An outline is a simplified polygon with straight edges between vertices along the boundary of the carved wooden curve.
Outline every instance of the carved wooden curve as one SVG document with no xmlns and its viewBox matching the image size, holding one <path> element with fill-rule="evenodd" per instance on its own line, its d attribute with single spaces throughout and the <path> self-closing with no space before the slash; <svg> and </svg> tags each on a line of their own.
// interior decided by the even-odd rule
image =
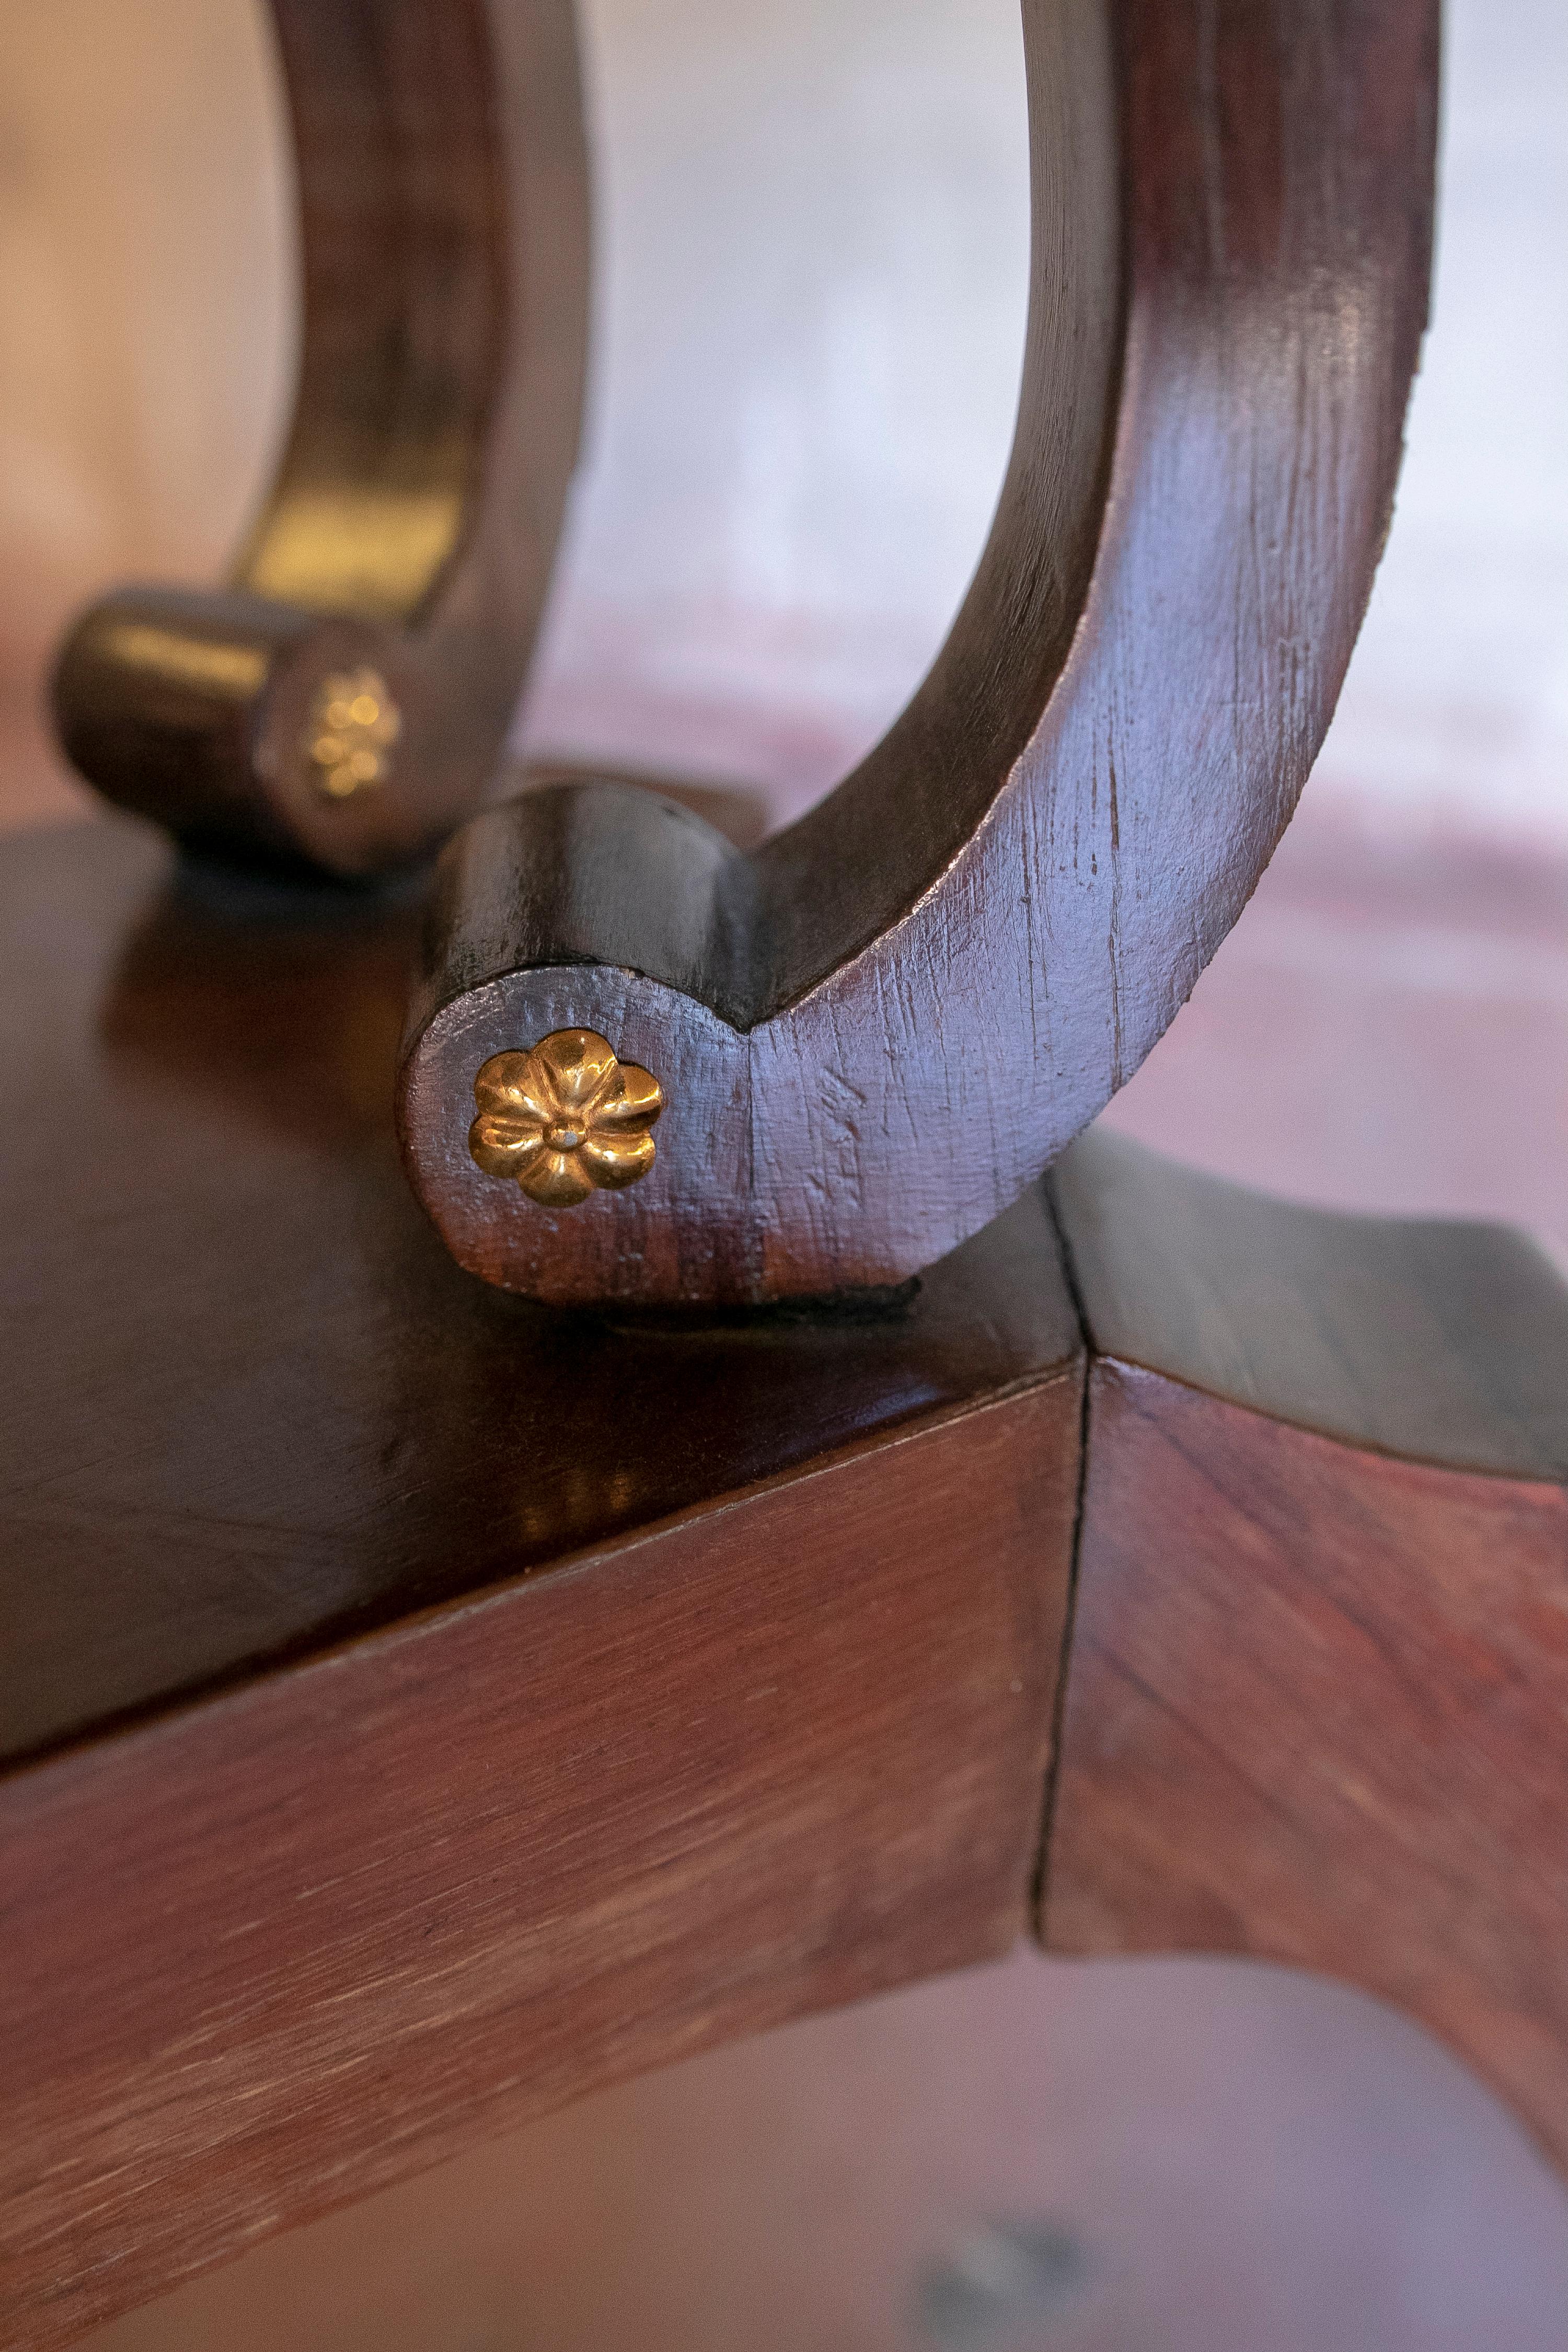
<svg viewBox="0 0 1568 2352">
<path fill-rule="evenodd" d="M 197 847 L 359 876 L 426 856 L 479 802 L 494 772 L 541 615 L 576 449 L 584 360 L 587 268 L 585 162 L 572 0 L 272 0 L 295 136 L 304 300 L 302 350 L 293 421 L 276 477 L 226 591 L 128 587 L 104 599 L 78 624 L 59 660 L 54 699 L 62 744 L 89 782 Z"/>
<path fill-rule="evenodd" d="M 609 782 L 561 783 L 480 816 L 447 851 L 409 1026 L 400 1117 L 411 1181 L 459 1264 L 541 1299 L 742 1302 L 900 1283 L 1005 1210 L 1141 1063 L 1237 916 L 1286 824 L 1331 712 L 1388 522 L 1406 392 L 1426 310 L 1437 18 L 1433 0 L 1331 1 L 1024 0 L 1033 174 L 1033 293 L 1016 439 L 989 544 L 947 645 L 910 708 L 861 767 L 805 820 L 745 857 L 683 811 Z M 570 1206 L 531 1198 L 495 1144 L 481 1166 L 468 1150 L 482 1065 L 581 1032 L 654 1075 L 666 1108 L 637 1181 L 582 1185 Z M 578 1129 L 516 1097 L 511 1159 L 552 1150 L 567 1172 Z"/>
<path fill-rule="evenodd" d="M 414 906 L 215 897 L 143 831 L 109 823 L 6 842 L 0 862 L 0 1216 L 23 1243 L 0 1264 L 0 2301 L 17 2352 L 42 2352 L 258 2239 L 612 2080 L 808 2011 L 1005 1949 L 1044 1916 L 1051 1948 L 1239 1950 L 1336 1972 L 1409 2008 L 1490 2079 L 1568 2170 L 1568 1292 L 1526 1244 L 1483 1229 L 1322 1217 L 1253 1198 L 1091 1133 L 1040 1186 L 895 1299 L 723 1317 L 559 1315 L 463 1277 L 403 1185 L 389 1107 Z M 64 1104 L 96 1135 L 112 1107 L 114 1161 L 58 1148 Z"/>
</svg>

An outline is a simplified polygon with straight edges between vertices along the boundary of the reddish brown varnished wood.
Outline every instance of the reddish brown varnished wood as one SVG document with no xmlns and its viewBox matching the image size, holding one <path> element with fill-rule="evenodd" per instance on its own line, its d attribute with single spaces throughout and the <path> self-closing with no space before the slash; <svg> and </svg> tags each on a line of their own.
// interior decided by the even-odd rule
<svg viewBox="0 0 1568 2352">
<path fill-rule="evenodd" d="M 483 1288 L 452 1265 L 405 1192 L 390 1129 L 390 1079 L 412 903 L 342 903 L 193 877 L 175 890 L 159 842 L 119 822 L 8 843 L 0 857 L 0 1213 L 16 1236 L 0 1277 L 0 1604 L 5 1619 L 0 1793 L 0 2294 L 7 2346 L 47 2347 L 256 2239 L 591 2086 L 787 2016 L 1003 1948 L 1026 1927 L 1069 1565 L 1082 1395 L 1078 1330 L 1039 1194 L 905 1296 L 840 1310 L 721 1318 L 563 1318 Z"/>
<path fill-rule="evenodd" d="M 1076 1327 L 1037 1193 L 898 1298 L 766 1316 L 563 1318 L 467 1280 L 424 1225 L 398 1178 L 387 1103 L 412 900 L 367 901 L 352 927 L 311 897 L 170 877 L 167 852 L 127 824 L 13 842 L 0 859 L 0 1201 L 10 1232 L 0 1373 L 6 1773 L 0 1777 L 0 2232 L 10 2342 L 47 2347 L 253 2239 L 595 2084 L 805 2010 L 1003 1948 L 1029 1915 L 1067 1605 L 1082 1393 Z M 1336 1969 L 1400 2001 L 1472 2058 L 1563 2157 L 1566 1808 L 1553 1765 L 1568 1675 L 1568 1304 L 1524 1245 L 1480 1229 L 1390 1226 L 1281 1209 L 1091 1137 L 1052 1180 L 1095 1349 L 1079 1575 L 1046 1889 L 1047 1937 L 1059 1948 L 1235 1948 Z"/>
<path fill-rule="evenodd" d="M 489 787 L 539 625 L 576 448 L 584 364 L 587 266 L 586 172 L 572 0 L 271 0 L 295 135 L 303 290 L 302 351 L 294 415 L 278 473 L 225 592 L 130 585 L 98 602 L 71 632 L 55 679 L 56 717 L 64 748 L 90 783 L 205 849 L 357 877 L 427 855 Z M 384 780 L 341 800 L 323 795 L 308 754 L 312 708 L 325 678 L 368 667 L 382 679 L 402 719 Z"/>
<path fill-rule="evenodd" d="M 1035 191 L 1032 310 L 1016 442 L 991 541 L 947 647 L 890 735 L 818 810 L 750 856 L 605 783 L 562 784 L 483 815 L 451 846 L 410 1017 L 400 1115 L 412 1181 L 458 1262 L 495 1282 L 546 1299 L 751 1300 L 899 1281 L 1005 1209 L 1139 1065 L 1237 914 L 1287 820 L 1331 715 L 1388 521 L 1406 394 L 1426 311 L 1436 93 L 1436 11 L 1430 1 L 1025 0 Z M 563 1213 L 535 1210 L 467 1158 L 474 1074 L 487 1057 L 567 1026 L 595 1030 L 665 1085 L 657 1163 L 642 1183 Z"/>
<path fill-rule="evenodd" d="M 255 2239 L 602 2084 L 797 2013 L 1007 1948 L 1026 1929 L 1075 1492 L 1078 1383 L 1070 1373 L 739 1497 L 716 1492 L 673 1526 L 421 1620 L 0 1784 L 0 1907 L 5 1937 L 4 2290 L 16 2344 L 48 2345 Z"/>
<path fill-rule="evenodd" d="M 1095 1137 L 1070 1156 L 1056 1182 L 1095 1351 L 1077 1594 L 1044 1916 L 1047 1946 L 1066 1952 L 1172 1950 L 1245 1953 L 1337 1974 L 1384 1996 L 1432 2028 L 1489 2080 L 1568 2169 L 1568 1790 L 1563 1728 L 1568 1704 L 1568 1294 L 1527 1244 L 1488 1229 L 1331 1218 L 1269 1203 Z"/>
</svg>

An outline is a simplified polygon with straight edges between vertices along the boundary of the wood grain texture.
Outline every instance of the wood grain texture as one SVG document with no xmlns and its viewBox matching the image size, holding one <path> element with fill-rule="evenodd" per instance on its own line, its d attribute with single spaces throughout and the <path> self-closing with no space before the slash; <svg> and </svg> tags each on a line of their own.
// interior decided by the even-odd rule
<svg viewBox="0 0 1568 2352">
<path fill-rule="evenodd" d="M 47 2346 L 289 2221 L 344 2200 L 598 2084 L 800 2012 L 1008 1948 L 1026 1927 L 1076 1494 L 1079 1382 L 1070 1375 L 688 1515 L 673 1527 L 459 1605 L 0 1781 L 0 1923 L 7 1949 L 0 2286 L 16 2345 Z"/>
<path fill-rule="evenodd" d="M 540 620 L 576 448 L 584 385 L 588 257 L 586 166 L 571 0 L 272 0 L 295 139 L 304 307 L 295 414 L 274 481 L 226 592 L 131 585 L 95 604 L 68 638 L 55 680 L 56 721 L 67 753 L 98 789 L 205 849 L 355 877 L 426 856 L 479 802 L 492 777 Z M 403 720 L 385 781 L 339 801 L 320 792 L 304 749 L 312 704 L 325 677 L 366 665 L 384 678 Z"/>
<path fill-rule="evenodd" d="M 121 1711 L 171 1699 L 268 1660 L 603 1542 L 917 1416 L 945 1412 L 1050 1374 L 1079 1345 L 1038 1194 L 900 1297 L 850 1312 L 719 1319 L 561 1318 L 488 1290 L 453 1267 L 406 1193 L 392 1133 L 391 1084 L 416 897 L 363 901 L 175 875 L 167 847 L 143 828 L 115 822 L 12 840 L 0 857 L 0 1208 L 14 1237 L 0 1276 L 0 1425 L 5 1435 L 0 1478 L 0 1756 L 33 1752 Z"/>
<path fill-rule="evenodd" d="M 1056 1184 L 1093 1345 L 1084 1509 L 1044 1916 L 1044 1940 L 1056 1951 L 1185 1950 L 1243 1953 L 1336 1974 L 1386 1998 L 1436 2032 L 1510 2103 L 1562 2168 L 1568 2158 L 1568 1293 L 1529 1245 L 1480 1229 L 1328 1217 L 1251 1197 L 1097 1137 L 1071 1154 Z"/>
<path fill-rule="evenodd" d="M 1139 1066 L 1239 911 L 1287 820 L 1330 718 L 1385 531 L 1426 297 L 1436 95 L 1436 11 L 1429 0 L 1025 1 L 1035 214 L 1031 319 L 1016 444 L 990 543 L 946 649 L 887 740 L 819 808 L 748 858 L 697 831 L 628 814 L 621 793 L 585 781 L 485 815 L 472 843 L 454 845 L 408 1027 L 402 1118 L 412 1181 L 458 1260 L 489 1279 L 545 1297 L 752 1300 L 900 1281 L 1002 1212 Z M 529 1045 L 560 1025 L 593 1028 L 662 1079 L 670 1107 L 646 1182 L 568 1217 L 526 1216 L 458 1149 L 479 1047 Z M 627 840 L 646 840 L 647 888 L 626 879 Z"/>
<path fill-rule="evenodd" d="M 165 845 L 119 821 L 13 841 L 0 854 L 0 1208 L 14 1236 L 2 1283 L 0 1607 L 5 1618 L 0 1790 L 0 2301 L 7 2346 L 48 2347 L 259 2237 L 603 2083 L 772 2021 L 1005 1948 L 1026 1927 L 1068 1577 L 1081 1422 L 1081 1349 L 1049 1217 L 1038 1194 L 907 1295 L 841 1311 L 721 1317 L 562 1318 L 471 1283 L 447 1259 L 401 1182 L 389 1109 L 411 901 L 364 902 L 192 878 L 172 889 Z M 76 1122 L 114 1142 L 108 1157 L 67 1146 Z"/>
</svg>

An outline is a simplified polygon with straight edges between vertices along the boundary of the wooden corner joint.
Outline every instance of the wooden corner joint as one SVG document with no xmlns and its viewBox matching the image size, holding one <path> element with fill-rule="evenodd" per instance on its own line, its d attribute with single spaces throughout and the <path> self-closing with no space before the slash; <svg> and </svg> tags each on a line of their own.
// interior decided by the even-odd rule
<svg viewBox="0 0 1568 2352">
<path fill-rule="evenodd" d="M 1568 1695 L 1568 1296 L 1550 1262 L 1520 1236 L 1489 1227 L 1334 1215 L 1286 1206 L 1165 1163 L 1097 1132 L 1068 1156 L 1052 1184 L 1089 1332 L 1088 1448 L 1042 1926 L 1047 1948 L 1069 1953 L 1174 1951 L 1242 1954 L 1338 1976 L 1397 2005 L 1448 2044 L 1512 2106 L 1559 2169 L 1568 2171 L 1568 1791 L 1561 1732 Z"/>
</svg>

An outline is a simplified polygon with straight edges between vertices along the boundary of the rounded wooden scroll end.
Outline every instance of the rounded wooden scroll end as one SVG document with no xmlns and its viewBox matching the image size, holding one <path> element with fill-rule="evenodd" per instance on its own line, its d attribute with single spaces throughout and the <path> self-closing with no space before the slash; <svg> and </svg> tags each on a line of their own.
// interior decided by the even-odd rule
<svg viewBox="0 0 1568 2352">
<path fill-rule="evenodd" d="M 52 685 L 58 740 L 79 771 L 111 802 L 164 825 L 190 849 L 227 858 L 315 868 L 349 880 L 412 862 L 434 849 L 463 809 L 439 789 L 439 764 L 430 757 L 437 719 L 418 660 L 393 632 L 348 618 L 318 618 L 245 594 L 131 588 L 105 599 L 84 614 L 65 643 Z"/>
<path fill-rule="evenodd" d="M 557 1306 L 644 1303 L 695 1307 L 754 1304 L 764 1293 L 751 1234 L 749 1040 L 712 1003 L 724 999 L 734 943 L 747 936 L 732 904 L 750 873 L 747 862 L 712 826 L 655 791 L 590 777 L 536 787 L 468 822 L 438 861 L 397 1087 L 399 1134 L 410 1183 L 458 1264 L 487 1282 Z"/>
</svg>

